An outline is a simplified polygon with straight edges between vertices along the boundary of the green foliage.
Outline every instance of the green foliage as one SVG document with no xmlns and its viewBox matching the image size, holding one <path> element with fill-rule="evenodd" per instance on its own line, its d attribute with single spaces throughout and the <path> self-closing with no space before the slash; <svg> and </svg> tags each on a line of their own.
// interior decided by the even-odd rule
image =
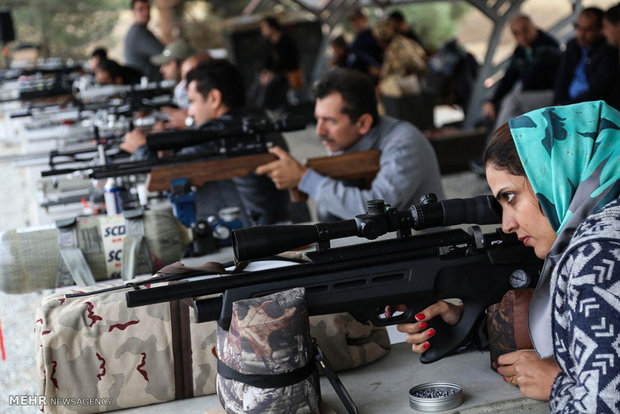
<svg viewBox="0 0 620 414">
<path fill-rule="evenodd" d="M 94 41 L 105 43 L 118 19 L 119 11 L 128 7 L 128 1 L 124 0 L 25 0 L 13 5 L 13 15 L 17 40 L 21 43 L 30 43 L 40 45 L 42 56 L 58 56 L 64 58 L 85 58 L 89 52 L 88 48 Z"/>
<path fill-rule="evenodd" d="M 464 2 L 439 2 L 437 3 L 429 3 L 406 5 L 398 7 L 405 17 L 405 19 L 408 23 L 420 37 L 425 47 L 430 50 L 437 49 L 445 42 L 455 36 L 458 19 L 470 10 L 470 6 Z M 387 11 L 386 16 L 390 12 L 397 9 L 393 8 Z"/>
</svg>

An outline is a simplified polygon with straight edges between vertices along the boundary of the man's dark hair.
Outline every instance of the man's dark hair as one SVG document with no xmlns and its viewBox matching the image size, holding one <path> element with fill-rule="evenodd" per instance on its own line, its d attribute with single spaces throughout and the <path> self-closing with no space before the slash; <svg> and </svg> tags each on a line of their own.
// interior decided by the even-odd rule
<svg viewBox="0 0 620 414">
<path fill-rule="evenodd" d="M 116 61 L 109 59 L 101 59 L 96 66 L 96 70 L 107 72 L 110 76 L 113 81 L 119 76 L 123 77 L 122 76 L 122 67 Z"/>
<path fill-rule="evenodd" d="M 580 14 L 584 15 L 588 15 L 595 18 L 597 23 L 597 27 L 601 28 L 603 23 L 603 17 L 605 13 L 603 10 L 597 7 L 587 7 L 589 8 L 584 8 Z"/>
<path fill-rule="evenodd" d="M 205 99 L 211 89 L 218 89 L 221 93 L 223 102 L 228 108 L 233 109 L 245 106 L 245 90 L 242 77 L 235 65 L 225 59 L 211 59 L 200 63 L 187 74 L 186 82 L 188 86 L 192 81 L 196 81 L 196 89 Z"/>
<path fill-rule="evenodd" d="M 604 18 L 608 21 L 613 25 L 617 25 L 620 21 L 620 3 L 608 9 L 604 14 Z"/>
<path fill-rule="evenodd" d="M 399 10 L 395 10 L 388 15 L 388 19 L 391 20 L 392 20 L 398 23 L 404 22 L 405 20 L 403 15 Z"/>
<path fill-rule="evenodd" d="M 373 126 L 378 122 L 379 116 L 377 110 L 377 102 L 374 85 L 370 77 L 363 73 L 352 69 L 335 68 L 322 77 L 320 80 L 315 83 L 313 90 L 316 99 L 321 99 L 333 93 L 339 93 L 342 97 L 344 103 L 341 112 L 349 116 L 351 122 L 356 122 L 362 115 L 367 113 L 371 115 L 373 119 Z"/>
<path fill-rule="evenodd" d="M 344 37 L 342 36 L 337 36 L 336 38 L 332 39 L 330 43 L 332 46 L 340 48 L 344 50 L 348 50 L 349 47 Z"/>
<path fill-rule="evenodd" d="M 145 3 L 149 3 L 150 5 L 150 0 L 131 0 L 130 5 L 130 9 L 133 9 L 135 4 L 136 3 L 140 3 L 138 2 Z"/>
<path fill-rule="evenodd" d="M 283 31 L 283 28 L 279 22 L 275 17 L 266 17 L 261 20 L 264 22 L 269 26 L 274 29 L 278 31 Z"/>
<path fill-rule="evenodd" d="M 107 51 L 106 49 L 102 47 L 98 47 L 93 50 L 90 56 L 91 58 L 93 57 L 97 57 L 101 60 L 103 60 L 107 59 Z"/>
</svg>

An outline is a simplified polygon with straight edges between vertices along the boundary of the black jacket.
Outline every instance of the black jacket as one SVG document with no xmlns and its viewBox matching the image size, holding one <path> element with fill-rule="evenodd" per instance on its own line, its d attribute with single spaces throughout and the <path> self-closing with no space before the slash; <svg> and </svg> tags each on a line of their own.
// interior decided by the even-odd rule
<svg viewBox="0 0 620 414">
<path fill-rule="evenodd" d="M 590 87 L 589 90 L 572 99 L 569 96 L 568 90 L 581 56 L 581 47 L 574 38 L 567 43 L 566 49 L 563 55 L 554 90 L 554 104 L 563 105 L 601 99 L 609 101 L 613 98 L 614 90 L 619 79 L 619 60 L 617 50 L 606 43 L 605 38 L 603 38 L 588 50 L 588 58 L 586 64 L 586 76 Z"/>
<path fill-rule="evenodd" d="M 520 46 L 516 47 L 506 72 L 499 84 L 491 101 L 495 106 L 499 106 L 502 100 L 513 88 L 517 81 L 521 81 L 523 91 L 527 91 L 553 89 L 557 70 L 560 62 L 561 56 L 558 42 L 553 38 L 544 32 L 539 30 L 537 38 L 532 45 L 532 55 L 531 60 L 527 60 L 526 49 Z"/>
<path fill-rule="evenodd" d="M 283 33 L 279 40 L 275 44 L 268 42 L 265 60 L 263 64 L 263 68 L 276 72 L 286 72 L 295 70 L 300 68 L 299 59 L 299 54 L 297 46 L 293 38 L 286 33 Z"/>
</svg>

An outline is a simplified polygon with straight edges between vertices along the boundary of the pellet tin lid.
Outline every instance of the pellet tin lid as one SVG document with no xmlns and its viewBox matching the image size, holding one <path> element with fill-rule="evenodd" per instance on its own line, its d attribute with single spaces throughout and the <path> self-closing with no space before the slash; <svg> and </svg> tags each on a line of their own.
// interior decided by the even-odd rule
<svg viewBox="0 0 620 414">
<path fill-rule="evenodd" d="M 457 384 L 445 382 L 435 382 L 422 384 L 412 387 L 409 391 L 410 405 L 412 409 L 427 412 L 436 412 L 451 409 L 459 406 L 463 401 L 463 395 L 461 387 Z"/>
</svg>

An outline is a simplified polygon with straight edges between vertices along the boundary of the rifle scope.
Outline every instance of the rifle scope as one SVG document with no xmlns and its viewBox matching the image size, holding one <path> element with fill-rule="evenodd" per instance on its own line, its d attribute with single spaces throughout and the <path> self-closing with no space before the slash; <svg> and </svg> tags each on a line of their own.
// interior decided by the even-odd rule
<svg viewBox="0 0 620 414">
<path fill-rule="evenodd" d="M 325 242 L 335 239 L 353 236 L 363 237 L 372 240 L 388 232 L 400 230 L 403 238 L 408 235 L 410 229 L 419 230 L 433 227 L 466 224 L 496 224 L 501 222 L 501 206 L 492 196 L 488 195 L 465 199 L 454 199 L 439 201 L 433 193 L 423 196 L 420 204 L 412 205 L 409 210 L 399 211 L 384 204 L 383 200 L 367 200 L 367 214 L 358 215 L 355 219 L 328 223 L 319 223 L 312 225 L 282 225 L 260 226 L 233 230 L 232 241 L 235 258 L 240 261 L 267 257 L 316 242 Z"/>
</svg>

